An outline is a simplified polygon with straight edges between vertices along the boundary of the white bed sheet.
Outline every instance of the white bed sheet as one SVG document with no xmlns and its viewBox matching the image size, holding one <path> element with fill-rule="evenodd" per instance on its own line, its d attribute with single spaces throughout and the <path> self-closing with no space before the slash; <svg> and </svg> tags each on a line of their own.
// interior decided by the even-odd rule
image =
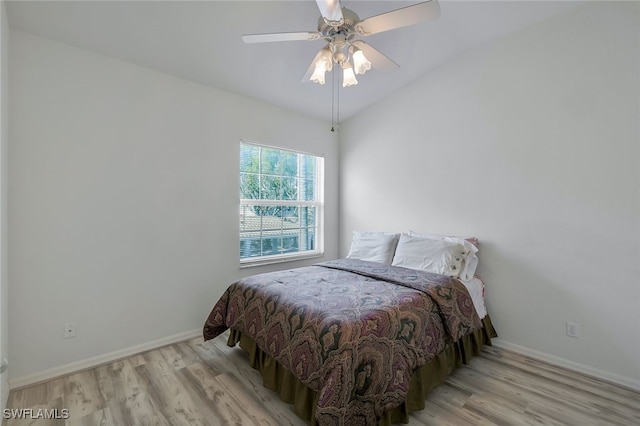
<svg viewBox="0 0 640 426">
<path fill-rule="evenodd" d="M 487 314 L 487 312 L 484 300 L 484 283 L 478 276 L 474 276 L 471 280 L 460 280 L 465 286 L 469 292 L 478 315 L 482 320 Z"/>
</svg>

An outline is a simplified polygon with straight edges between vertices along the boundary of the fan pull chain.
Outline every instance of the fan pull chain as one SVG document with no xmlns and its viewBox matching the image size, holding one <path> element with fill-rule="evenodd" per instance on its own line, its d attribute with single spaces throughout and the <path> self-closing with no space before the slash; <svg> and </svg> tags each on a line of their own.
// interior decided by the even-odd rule
<svg viewBox="0 0 640 426">
<path fill-rule="evenodd" d="M 331 132 L 335 132 L 334 112 L 335 100 L 335 68 L 333 68 L 331 74 L 332 95 L 331 104 Z"/>
<path fill-rule="evenodd" d="M 337 87 L 337 92 L 336 97 L 337 95 L 336 106 L 336 127 L 339 132 L 340 120 L 340 83 L 339 81 L 336 87 Z"/>
<path fill-rule="evenodd" d="M 334 132 L 339 129 L 340 119 L 340 101 L 339 103 L 340 88 L 339 90 L 340 84 L 339 79 L 335 78 L 336 72 L 334 66 L 331 77 L 332 79 L 332 106 L 331 117 L 332 123 L 331 132 Z"/>
</svg>

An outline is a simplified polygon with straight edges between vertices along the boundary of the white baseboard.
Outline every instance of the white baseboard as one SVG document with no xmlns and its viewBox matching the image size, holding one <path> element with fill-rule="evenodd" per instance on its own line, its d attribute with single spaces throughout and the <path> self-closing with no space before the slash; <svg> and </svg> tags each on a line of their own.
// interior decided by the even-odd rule
<svg viewBox="0 0 640 426">
<path fill-rule="evenodd" d="M 570 370 L 595 378 L 605 381 L 636 391 L 640 391 L 640 381 L 602 370 L 539 351 L 522 346 L 497 338 L 491 340 L 492 345 L 538 360 L 560 367 Z"/>
<path fill-rule="evenodd" d="M 56 367 L 15 379 L 9 381 L 9 388 L 12 390 L 32 385 L 58 377 L 85 370 L 105 364 L 143 352 L 189 339 L 203 335 L 201 328 L 166 337 L 131 347 L 120 350 Z"/>
<path fill-rule="evenodd" d="M 196 329 L 152 341 L 128 348 L 82 360 L 36 373 L 9 381 L 9 389 L 16 389 L 32 385 L 58 377 L 85 370 L 105 364 L 143 352 L 189 339 L 202 335 L 202 329 Z M 492 341 L 493 346 L 501 348 L 545 362 L 549 364 L 561 367 L 640 392 L 640 381 L 578 363 L 569 360 L 512 343 L 495 337 Z"/>
</svg>

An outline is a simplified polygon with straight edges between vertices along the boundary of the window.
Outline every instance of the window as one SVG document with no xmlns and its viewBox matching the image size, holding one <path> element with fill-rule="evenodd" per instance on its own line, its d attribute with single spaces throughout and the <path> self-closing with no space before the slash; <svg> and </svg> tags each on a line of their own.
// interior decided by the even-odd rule
<svg viewBox="0 0 640 426">
<path fill-rule="evenodd" d="M 323 246 L 323 177 L 324 161 L 322 157 L 244 142 L 240 146 L 240 260 L 242 265 L 262 264 L 322 254 Z"/>
</svg>

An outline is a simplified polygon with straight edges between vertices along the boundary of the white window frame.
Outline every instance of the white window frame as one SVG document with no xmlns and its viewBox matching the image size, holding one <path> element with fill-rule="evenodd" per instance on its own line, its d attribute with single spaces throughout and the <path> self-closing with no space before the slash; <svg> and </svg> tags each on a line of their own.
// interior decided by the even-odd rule
<svg viewBox="0 0 640 426">
<path fill-rule="evenodd" d="M 316 200 L 312 201 L 294 200 L 246 199 L 240 199 L 239 210 L 241 213 L 244 206 L 273 206 L 312 207 L 316 208 L 315 219 L 316 217 L 315 230 L 315 249 L 300 252 L 261 256 L 242 258 L 240 257 L 240 267 L 243 268 L 283 262 L 287 262 L 324 256 L 324 157 L 323 155 L 258 143 L 250 140 L 242 139 L 239 144 L 239 153 L 238 157 L 240 160 L 241 148 L 242 144 L 264 148 L 273 149 L 296 154 L 312 156 L 316 158 L 316 171 L 315 188 Z M 240 256 L 240 243 L 242 235 L 240 220 L 241 220 L 241 215 L 238 223 L 239 229 L 238 252 L 238 256 Z M 240 190 L 240 181 L 239 179 L 241 171 L 239 162 L 238 171 L 238 187 Z M 298 199 L 302 196 L 298 191 Z"/>
</svg>

